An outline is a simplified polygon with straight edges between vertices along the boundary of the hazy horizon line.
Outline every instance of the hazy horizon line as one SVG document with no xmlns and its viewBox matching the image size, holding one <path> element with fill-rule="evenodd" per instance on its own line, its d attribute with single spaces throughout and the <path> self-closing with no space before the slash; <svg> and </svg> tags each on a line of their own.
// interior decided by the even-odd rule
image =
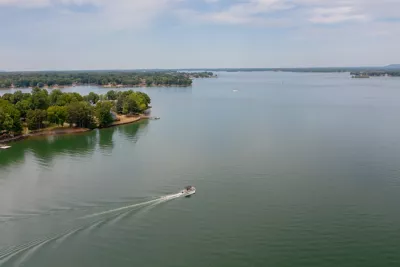
<svg viewBox="0 0 400 267">
<path fill-rule="evenodd" d="M 179 68 L 148 68 L 116 69 L 48 69 L 26 70 L 0 70 L 0 72 L 6 73 L 21 72 L 66 72 L 89 71 L 166 71 L 171 70 L 171 71 L 194 70 L 280 70 L 303 69 L 368 69 L 372 68 L 381 69 L 393 67 L 400 69 L 400 64 L 390 64 L 383 66 L 335 66 L 313 67 L 201 67 Z"/>
</svg>

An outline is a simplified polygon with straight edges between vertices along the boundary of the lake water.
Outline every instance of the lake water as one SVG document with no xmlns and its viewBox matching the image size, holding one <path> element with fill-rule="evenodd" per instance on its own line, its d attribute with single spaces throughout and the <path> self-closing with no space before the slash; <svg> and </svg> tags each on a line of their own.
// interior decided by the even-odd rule
<svg viewBox="0 0 400 267">
<path fill-rule="evenodd" d="M 115 266 L 165 267 L 246 266 L 313 267 L 400 266 L 400 80 L 394 78 L 350 79 L 348 74 L 325 74 L 254 72 L 250 73 L 220 73 L 218 79 L 196 80 L 191 88 L 153 88 L 141 89 L 152 97 L 153 115 L 162 117 L 157 121 L 148 121 L 76 135 L 33 139 L 14 143 L 11 149 L 0 152 L 0 266 L 58 267 Z M 190 198 L 165 198 L 189 184 L 197 187 L 197 194 Z M 84 92 L 107 92 L 100 88 L 77 87 L 64 90 Z"/>
</svg>

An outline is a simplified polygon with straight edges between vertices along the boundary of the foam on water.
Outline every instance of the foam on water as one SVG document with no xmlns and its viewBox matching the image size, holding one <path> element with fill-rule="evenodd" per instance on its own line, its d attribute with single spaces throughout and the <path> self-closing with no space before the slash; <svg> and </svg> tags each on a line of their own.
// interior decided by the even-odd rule
<svg viewBox="0 0 400 267">
<path fill-rule="evenodd" d="M 157 204 L 165 202 L 179 197 L 183 195 L 181 192 L 180 193 L 163 196 L 156 199 L 131 205 L 126 206 L 101 212 L 96 213 L 82 217 L 79 219 L 83 219 L 95 217 L 108 214 L 115 213 L 121 211 L 130 209 L 146 205 L 151 204 Z"/>
<path fill-rule="evenodd" d="M 101 224 L 106 220 L 117 220 L 128 213 L 133 209 L 137 207 L 147 207 L 152 208 L 160 204 L 183 196 L 183 193 L 180 193 L 162 196 L 152 200 L 134 204 L 126 206 L 92 214 L 79 218 L 80 219 L 85 219 L 99 217 L 98 219 L 92 220 L 88 223 L 66 231 L 42 238 L 23 244 L 6 248 L 0 251 L 0 266 L 19 255 L 22 254 L 22 257 L 18 258 L 17 261 L 18 265 L 22 264 L 38 250 L 45 245 L 56 240 L 58 244 L 61 243 L 71 236 L 85 229 L 91 229 Z M 108 219 L 106 219 L 101 215 L 109 215 L 112 214 Z"/>
</svg>

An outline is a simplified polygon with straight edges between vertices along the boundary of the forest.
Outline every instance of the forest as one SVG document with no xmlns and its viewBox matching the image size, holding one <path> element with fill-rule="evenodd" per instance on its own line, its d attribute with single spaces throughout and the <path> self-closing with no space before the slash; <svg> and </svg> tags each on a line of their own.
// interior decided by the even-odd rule
<svg viewBox="0 0 400 267">
<path fill-rule="evenodd" d="M 4 138 L 19 135 L 26 129 L 30 131 L 39 130 L 53 125 L 63 126 L 66 122 L 71 127 L 91 128 L 105 127 L 113 123 L 114 119 L 113 114 L 120 114 L 129 115 L 138 114 L 148 109 L 151 102 L 150 96 L 142 92 L 126 91 L 109 91 L 104 95 L 99 95 L 92 92 L 87 95 L 83 96 L 78 93 L 65 93 L 58 89 L 53 90 L 49 93 L 46 89 L 35 87 L 30 94 L 19 91 L 4 94 L 0 99 L 0 137 Z"/>
<path fill-rule="evenodd" d="M 193 78 L 207 78 L 214 77 L 213 72 L 188 72 L 166 71 L 137 71 L 133 72 L 127 71 L 98 71 L 76 72 L 71 71 L 67 72 L 4 72 L 0 73 L 0 88 L 18 88 L 37 87 L 41 88 L 46 87 L 58 87 L 82 85 L 93 85 L 109 87 L 126 87 L 145 86 L 149 87 L 156 86 L 191 86 Z"/>
</svg>

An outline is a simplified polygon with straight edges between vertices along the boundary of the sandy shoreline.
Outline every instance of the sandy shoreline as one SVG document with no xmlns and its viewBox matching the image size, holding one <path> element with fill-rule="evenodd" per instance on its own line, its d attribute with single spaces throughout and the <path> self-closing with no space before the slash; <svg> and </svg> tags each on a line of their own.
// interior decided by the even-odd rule
<svg viewBox="0 0 400 267">
<path fill-rule="evenodd" d="M 132 117 L 128 117 L 124 115 L 120 115 L 122 116 L 118 116 L 118 120 L 106 127 L 100 128 L 91 129 L 87 128 L 69 127 L 60 127 L 44 129 L 36 132 L 22 135 L 2 140 L 0 140 L 0 144 L 5 144 L 22 140 L 29 138 L 38 137 L 58 135 L 62 135 L 75 134 L 83 133 L 97 129 L 102 130 L 100 129 L 113 127 L 132 123 L 137 122 L 143 119 L 148 119 L 148 116 L 142 115 Z"/>
<path fill-rule="evenodd" d="M 110 125 L 107 127 L 113 127 L 115 126 L 127 124 L 139 121 L 143 119 L 147 119 L 150 117 L 143 115 L 136 116 L 130 117 L 129 117 L 125 115 L 119 115 L 118 118 L 120 120 L 116 121 L 115 121 Z"/>
</svg>

